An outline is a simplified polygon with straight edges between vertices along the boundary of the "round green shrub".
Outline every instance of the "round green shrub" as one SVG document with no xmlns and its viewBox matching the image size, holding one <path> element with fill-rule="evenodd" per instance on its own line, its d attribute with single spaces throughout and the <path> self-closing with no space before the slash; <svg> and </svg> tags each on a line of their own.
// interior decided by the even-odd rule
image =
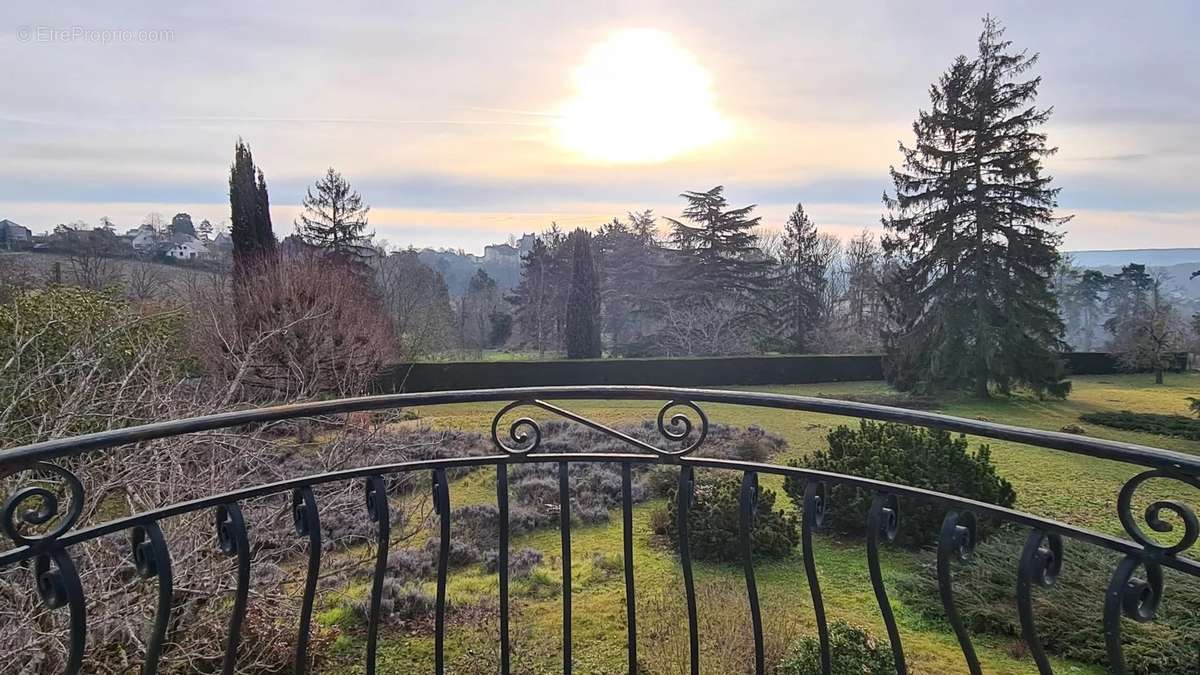
<svg viewBox="0 0 1200 675">
<path fill-rule="evenodd" d="M 1011 484 L 997 474 L 987 445 L 981 445 L 971 454 L 965 436 L 952 436 L 948 431 L 862 420 L 857 430 L 841 425 L 827 435 L 829 450 L 817 451 L 803 463 L 793 460 L 789 465 L 872 479 L 950 494 L 1007 507 L 1015 504 L 1016 494 Z M 857 535 L 864 532 L 873 492 L 856 487 L 834 483 L 829 486 L 829 498 L 825 505 L 825 526 L 837 532 Z M 902 498 L 900 505 L 900 525 L 897 542 L 901 545 L 914 548 L 935 542 L 945 514 L 944 507 Z M 788 476 L 783 487 L 798 508 L 802 509 L 806 480 Z M 980 522 L 980 537 L 987 535 L 987 520 Z"/>
<path fill-rule="evenodd" d="M 837 620 L 830 625 L 831 675 L 892 675 L 896 672 L 889 642 L 885 640 L 876 640 L 866 629 Z M 782 675 L 819 675 L 822 671 L 818 637 L 804 637 L 794 644 L 777 671 Z"/>
<path fill-rule="evenodd" d="M 739 562 L 743 559 L 739 536 L 741 480 L 737 476 L 702 472 L 697 475 L 688 521 L 691 554 L 694 559 L 724 562 Z M 798 520 L 795 515 L 774 509 L 776 496 L 773 490 L 760 488 L 751 536 L 752 551 L 756 558 L 785 558 L 799 541 Z M 668 498 L 666 532 L 673 546 L 678 550 L 677 499 L 674 489 Z"/>
</svg>

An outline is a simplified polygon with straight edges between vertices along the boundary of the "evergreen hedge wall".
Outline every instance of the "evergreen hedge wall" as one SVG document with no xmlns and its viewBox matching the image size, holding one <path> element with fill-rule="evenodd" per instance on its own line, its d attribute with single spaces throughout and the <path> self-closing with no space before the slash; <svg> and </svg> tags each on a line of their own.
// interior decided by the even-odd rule
<svg viewBox="0 0 1200 675">
<path fill-rule="evenodd" d="M 729 357 L 470 362 L 424 362 L 389 366 L 376 380 L 376 390 L 385 393 L 537 386 L 608 384 L 704 387 L 740 385 L 792 384 L 882 379 L 882 357 L 878 355 L 795 355 L 791 356 L 747 356 Z M 1101 375 L 1121 372 L 1115 356 L 1105 353 L 1071 353 L 1065 355 L 1068 372 L 1075 375 Z M 1186 368 L 1187 354 L 1176 354 L 1178 369 Z"/>
</svg>

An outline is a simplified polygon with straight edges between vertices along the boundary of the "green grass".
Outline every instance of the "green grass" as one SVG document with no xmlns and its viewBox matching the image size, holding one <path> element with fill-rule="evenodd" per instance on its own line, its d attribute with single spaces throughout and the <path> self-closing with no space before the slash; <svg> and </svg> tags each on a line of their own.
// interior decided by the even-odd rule
<svg viewBox="0 0 1200 675">
<path fill-rule="evenodd" d="M 1116 534 L 1121 532 L 1114 505 L 1120 485 L 1139 470 L 1119 463 L 1006 442 L 973 440 L 990 444 L 999 473 L 1015 485 L 1021 510 Z M 1200 391 L 1200 375 L 1169 376 L 1166 386 L 1154 386 L 1150 377 L 1139 375 L 1078 377 L 1070 400 L 1044 401 L 1022 396 L 984 401 L 958 397 L 940 402 L 938 412 L 1051 430 L 1078 423 L 1081 413 L 1118 410 L 1188 414 L 1186 397 Z M 573 644 L 577 673 L 624 673 L 625 659 L 623 578 L 606 570 L 621 551 L 621 522 L 616 518 L 609 524 L 572 530 Z M 866 626 L 878 635 L 885 635 L 869 581 L 862 542 L 820 537 L 816 544 L 816 559 L 828 615 Z M 560 669 L 561 597 L 529 594 L 529 590 L 516 583 L 513 596 L 520 615 L 513 621 L 515 648 L 528 672 L 554 672 Z M 772 460 L 778 464 L 824 446 L 824 435 L 834 426 L 856 421 L 833 416 L 722 405 L 705 405 L 711 421 L 738 426 L 758 425 L 788 440 L 788 450 Z M 791 625 L 804 634 L 815 629 L 799 550 L 789 559 L 755 566 L 767 627 Z M 891 592 L 906 650 L 916 673 L 964 672 L 961 653 L 946 624 L 918 614 Z M 654 502 L 635 509 L 635 572 L 639 594 L 682 595 L 676 557 L 653 538 L 649 521 Z M 414 670 L 427 670 L 433 654 L 429 636 L 409 636 L 389 629 L 381 640 L 381 665 L 400 664 Z M 420 416 L 432 426 L 487 432 L 497 404 L 471 404 L 419 409 Z M 1037 672 L 1015 641 L 976 635 L 975 643 L 987 673 L 1010 674 Z M 608 425 L 652 420 L 658 406 L 642 402 L 569 402 L 562 405 Z M 452 603 L 470 604 L 496 596 L 496 577 L 473 568 L 452 570 L 448 591 Z M 1200 442 L 1083 424 L 1086 435 L 1200 454 Z M 888 394 L 882 383 L 838 383 L 743 389 L 836 397 Z M 701 638 L 707 643 L 742 638 L 721 634 L 704 635 L 704 627 L 726 623 L 750 625 L 743 592 L 741 599 L 722 606 L 702 606 Z M 482 470 L 454 483 L 451 489 L 452 504 L 496 503 L 493 473 Z M 514 539 L 513 548 L 528 546 L 544 552 L 543 574 L 556 582 L 561 576 L 561 550 L 557 528 Z M 360 673 L 364 642 L 360 631 L 350 629 L 339 639 L 326 672 Z M 458 623 L 447 638 L 450 663 L 496 637 Z M 740 567 L 697 565 L 697 583 L 718 588 L 745 589 Z M 890 587 L 914 569 L 913 555 L 889 549 L 883 555 L 884 576 Z M 1196 503 L 1200 494 L 1181 485 L 1146 485 L 1139 501 L 1169 495 Z M 1102 669 L 1069 662 L 1054 663 L 1059 673 L 1099 673 Z M 657 617 L 685 636 L 682 614 Z M 642 654 L 655 654 L 652 640 L 643 635 Z M 781 481 L 764 478 L 764 485 L 780 491 Z M 639 635 L 651 629 L 641 622 Z"/>
</svg>

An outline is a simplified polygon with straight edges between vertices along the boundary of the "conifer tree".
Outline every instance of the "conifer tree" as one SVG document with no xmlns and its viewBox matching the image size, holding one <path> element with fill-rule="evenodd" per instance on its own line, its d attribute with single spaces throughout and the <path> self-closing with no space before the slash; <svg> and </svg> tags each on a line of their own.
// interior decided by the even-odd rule
<svg viewBox="0 0 1200 675">
<path fill-rule="evenodd" d="M 275 256 L 276 242 L 270 221 L 269 202 L 265 179 L 260 169 L 255 166 L 249 147 L 239 138 L 235 147 L 235 159 L 230 171 L 231 238 L 233 245 L 233 271 L 235 283 L 240 286 L 256 266 L 270 263 Z"/>
<path fill-rule="evenodd" d="M 347 262 L 361 262 L 372 255 L 373 250 L 368 242 L 371 235 L 366 232 L 369 207 L 363 203 L 360 195 L 339 172 L 330 167 L 325 175 L 309 188 L 303 201 L 303 210 L 295 224 L 297 233 L 306 244 L 319 248 L 331 256 Z"/>
<path fill-rule="evenodd" d="M 679 290 L 688 293 L 704 293 L 718 295 L 740 294 L 751 295 L 762 293 L 768 286 L 769 261 L 762 259 L 753 229 L 759 225 L 760 217 L 750 217 L 755 205 L 730 210 L 722 185 L 705 192 L 686 192 L 681 195 L 687 202 L 680 220 L 668 218 L 672 226 L 672 240 L 684 255 L 676 256 L 673 272 L 673 282 Z"/>
<path fill-rule="evenodd" d="M 788 350 L 797 353 L 809 351 L 811 333 L 822 320 L 823 301 L 827 280 L 826 275 L 828 262 L 821 253 L 821 240 L 815 226 L 804 210 L 802 204 L 797 204 L 783 231 L 780 244 L 780 276 L 777 291 L 781 296 L 779 320 L 783 327 L 783 339 Z"/>
<path fill-rule="evenodd" d="M 536 237 L 530 251 L 522 258 L 520 282 L 506 299 L 514 307 L 514 327 L 521 342 L 537 351 L 541 356 L 549 349 L 555 348 L 554 337 L 554 294 L 551 287 L 550 269 L 552 264 L 552 253 L 542 237 Z"/>
<path fill-rule="evenodd" d="M 650 290 L 658 287 L 658 274 L 662 255 L 656 238 L 655 219 L 650 210 L 637 213 L 629 213 L 626 222 L 616 219 L 602 226 L 595 239 L 596 264 L 600 272 L 603 315 L 602 323 L 610 338 L 612 352 L 622 353 L 639 349 L 638 344 L 649 331 L 648 318 L 652 315 Z"/>
<path fill-rule="evenodd" d="M 568 297 L 566 317 L 566 345 L 568 358 L 599 358 L 601 354 L 600 311 L 601 307 L 598 275 L 593 259 L 591 234 L 584 229 L 576 229 L 568 239 L 572 252 L 572 269 Z"/>
<path fill-rule="evenodd" d="M 901 389 L 972 388 L 978 397 L 987 397 L 992 384 L 1003 393 L 1020 383 L 1042 394 L 1065 396 L 1069 390 L 1058 355 L 1063 347 L 1063 326 L 1049 282 L 1058 263 L 1059 234 L 1053 229 L 1067 220 L 1054 215 L 1058 190 L 1043 171 L 1042 159 L 1055 152 L 1040 129 L 1051 113 L 1034 105 L 1041 78 L 1021 79 L 1036 64 L 1037 56 L 1013 51 L 997 21 L 987 16 L 975 58 L 960 57 L 931 89 L 931 110 L 921 112 L 914 126 L 916 141 L 912 147 L 901 146 L 903 167 L 891 171 L 896 195 L 886 198 L 884 249 L 901 263 L 888 285 L 888 304 L 896 327 L 885 335 L 889 357 L 888 378 Z"/>
</svg>

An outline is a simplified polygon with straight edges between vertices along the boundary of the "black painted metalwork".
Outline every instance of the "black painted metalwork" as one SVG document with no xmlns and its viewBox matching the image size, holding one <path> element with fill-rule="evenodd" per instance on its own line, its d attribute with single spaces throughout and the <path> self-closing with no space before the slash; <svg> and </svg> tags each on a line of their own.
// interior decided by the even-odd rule
<svg viewBox="0 0 1200 675">
<path fill-rule="evenodd" d="M 937 544 L 937 571 L 939 591 L 947 618 L 957 638 L 968 666 L 972 675 L 982 675 L 981 667 L 969 635 L 956 608 L 953 591 L 953 583 L 951 566 L 954 556 L 963 561 L 969 560 L 977 542 L 977 518 L 971 511 L 950 510 L 945 516 Z"/>
<path fill-rule="evenodd" d="M 687 609 L 690 672 L 694 675 L 698 675 L 700 662 L 697 604 L 690 548 L 689 525 L 689 514 L 695 486 L 693 467 L 685 465 L 680 468 L 677 491 L 677 515 L 678 545 L 682 571 Z"/>
<path fill-rule="evenodd" d="M 378 632 L 380 618 L 382 596 L 390 538 L 390 512 L 384 479 L 379 475 L 372 475 L 367 477 L 365 485 L 365 502 L 369 518 L 376 526 L 376 557 L 368 615 L 367 650 L 365 666 L 367 675 L 374 675 L 376 668 Z"/>
<path fill-rule="evenodd" d="M 435 509 L 439 522 L 439 552 L 438 556 L 435 604 L 435 670 L 438 675 L 442 675 L 445 670 L 445 658 L 444 647 L 446 608 L 446 592 L 449 555 L 451 540 L 449 487 L 445 469 L 439 468 L 433 471 L 433 498 Z"/>
<path fill-rule="evenodd" d="M 76 567 L 69 554 L 64 549 L 56 549 L 49 553 L 39 554 L 34 560 L 34 568 L 37 590 L 43 604 L 50 609 L 58 609 L 65 606 L 69 607 L 70 623 L 70 650 L 65 672 L 69 675 L 77 675 L 81 670 L 84 650 L 86 643 L 86 609 L 82 587 Z"/>
<path fill-rule="evenodd" d="M 824 512 L 828 502 L 828 484 L 823 481 L 810 479 L 806 482 L 802 523 L 802 552 L 805 570 L 818 631 L 820 657 L 823 675 L 830 675 L 832 670 L 832 661 L 828 628 L 823 599 L 815 565 L 813 538 L 813 532 L 823 524 Z"/>
<path fill-rule="evenodd" d="M 572 670 L 572 578 L 570 517 L 571 518 L 568 465 L 566 461 L 558 463 L 561 547 L 562 597 L 562 654 L 564 675 L 569 675 Z"/>
<path fill-rule="evenodd" d="M 889 543 L 894 541 L 897 535 L 899 526 L 899 510 L 898 501 L 894 495 L 877 493 L 874 497 L 870 509 L 866 534 L 869 571 L 873 588 L 890 641 L 894 666 L 898 675 L 907 675 L 907 667 L 897 623 L 887 595 L 882 576 L 879 557 L 879 541 L 881 536 Z"/>
<path fill-rule="evenodd" d="M 154 622 L 147 646 L 146 655 L 142 670 L 144 675 L 152 675 L 157 672 L 167 628 L 170 620 L 173 586 L 173 578 L 169 551 L 160 527 L 155 521 L 135 528 L 131 531 L 131 548 L 136 570 L 143 579 L 156 578 L 158 587 L 157 602 Z"/>
<path fill-rule="evenodd" d="M 365 481 L 368 515 L 376 529 L 376 555 L 368 622 L 366 672 L 375 672 L 382 589 L 391 530 L 386 487 L 389 476 L 431 472 L 440 533 L 435 629 L 436 672 L 444 673 L 445 593 L 450 540 L 449 469 L 495 465 L 499 512 L 500 672 L 509 673 L 511 663 L 509 579 L 508 468 L 511 463 L 546 462 L 558 464 L 563 584 L 563 671 L 572 671 L 571 513 L 569 471 L 570 463 L 620 463 L 628 664 L 631 674 L 638 668 L 633 511 L 633 468 L 641 464 L 674 464 L 680 469 L 677 498 L 680 557 L 688 614 L 690 672 L 699 673 L 698 616 L 688 530 L 697 468 L 741 473 L 740 539 L 755 642 L 755 672 L 764 672 L 763 639 L 752 552 L 759 475 L 785 476 L 806 482 L 802 528 L 803 562 L 817 620 L 823 673 L 832 668 L 824 603 L 815 565 L 814 540 L 832 485 L 875 494 L 867 519 L 866 548 L 872 586 L 886 626 L 898 674 L 906 672 L 902 640 L 880 571 L 880 544 L 895 538 L 901 501 L 935 506 L 947 513 L 937 542 L 938 584 L 944 610 L 972 673 L 980 672 L 979 660 L 954 604 L 953 562 L 968 559 L 977 539 L 976 518 L 1015 525 L 1030 532 L 1016 572 L 1017 611 L 1032 660 L 1043 674 L 1051 672 L 1033 617 L 1033 588 L 1052 584 L 1060 571 L 1065 539 L 1122 555 L 1106 593 L 1103 625 L 1112 673 L 1125 673 L 1121 639 L 1122 620 L 1152 621 L 1164 597 L 1164 569 L 1200 577 L 1200 562 L 1188 557 L 1200 539 L 1200 522 L 1192 506 L 1179 499 L 1156 499 L 1135 515 L 1136 494 L 1148 481 L 1200 490 L 1200 458 L 1136 445 L 860 403 L 769 394 L 651 387 L 547 387 L 539 388 L 377 396 L 247 410 L 120 429 L 0 451 L 0 479 L 10 490 L 0 509 L 0 530 L 12 545 L 0 551 L 0 573 L 19 563 L 32 560 L 37 592 L 48 609 L 68 608 L 70 615 L 66 673 L 79 673 L 87 645 L 86 601 L 71 549 L 106 535 L 128 533 L 138 575 L 158 582 L 158 598 L 141 672 L 154 673 L 171 660 L 172 560 L 160 521 L 213 509 L 220 551 L 236 558 L 236 582 L 221 672 L 234 672 L 249 593 L 252 548 L 239 502 L 290 493 L 296 535 L 307 538 L 308 562 L 295 653 L 295 673 L 309 670 L 308 641 L 321 559 L 320 513 L 312 488 L 323 484 Z M 935 427 L 1127 463 L 1141 469 L 1118 491 L 1117 513 L 1127 538 L 1109 535 L 1054 520 L 946 494 L 892 483 L 807 469 L 698 456 L 710 426 L 702 402 L 835 414 Z M 498 455 L 426 460 L 342 470 L 251 486 L 78 527 L 88 495 L 68 459 L 107 449 L 119 461 L 122 445 L 187 433 L 290 418 L 389 408 L 492 401 L 501 404 L 490 428 Z M 629 445 L 630 453 L 550 453 L 542 451 L 542 431 L 535 419 L 522 416 L 505 425 L 509 412 L 527 406 L 580 424 Z M 619 399 L 663 402 L 654 421 L 661 444 L 644 442 L 565 408 L 560 402 L 585 399 Z"/>
<path fill-rule="evenodd" d="M 499 541 L 497 554 L 499 582 L 499 620 L 500 642 L 501 675 L 508 675 L 511 665 L 509 611 L 509 507 L 508 464 L 499 464 L 496 468 L 497 501 L 498 509 Z"/>
<path fill-rule="evenodd" d="M 232 675 L 236 668 L 237 654 L 241 636 L 241 628 L 244 621 L 247 608 L 250 576 L 250 550 L 247 532 L 241 508 L 236 502 L 219 505 L 216 511 L 216 528 L 219 549 L 228 556 L 237 556 L 237 577 L 234 603 L 230 619 L 226 649 L 222 669 L 223 675 Z"/>
<path fill-rule="evenodd" d="M 1042 675 L 1051 675 L 1053 671 L 1037 633 L 1033 612 L 1031 592 L 1034 585 L 1048 587 L 1054 584 L 1061 570 L 1063 555 L 1063 539 L 1057 534 L 1047 534 L 1039 530 L 1032 530 L 1027 539 L 1019 562 L 1017 591 L 1018 611 L 1022 629 L 1022 635 L 1039 670 Z"/>
<path fill-rule="evenodd" d="M 747 471 L 743 476 L 739 505 L 739 534 L 743 557 L 743 566 L 752 625 L 755 653 L 755 674 L 760 675 L 766 672 L 765 653 L 762 620 L 755 576 L 753 566 L 753 527 L 758 504 L 758 488 L 757 473 Z"/>
<path fill-rule="evenodd" d="M 296 675 L 304 675 L 308 666 L 307 652 L 310 634 L 312 613 L 320 567 L 321 555 L 321 532 L 318 506 L 314 495 L 310 487 L 304 486 L 292 491 L 292 510 L 294 529 L 297 536 L 308 538 L 308 549 L 309 557 L 302 600 L 293 670 Z"/>
<path fill-rule="evenodd" d="M 628 666 L 630 674 L 637 673 L 637 648 L 636 603 L 634 575 L 633 538 L 632 465 L 628 462 L 622 462 L 622 506 L 623 552 L 626 609 Z"/>
</svg>

